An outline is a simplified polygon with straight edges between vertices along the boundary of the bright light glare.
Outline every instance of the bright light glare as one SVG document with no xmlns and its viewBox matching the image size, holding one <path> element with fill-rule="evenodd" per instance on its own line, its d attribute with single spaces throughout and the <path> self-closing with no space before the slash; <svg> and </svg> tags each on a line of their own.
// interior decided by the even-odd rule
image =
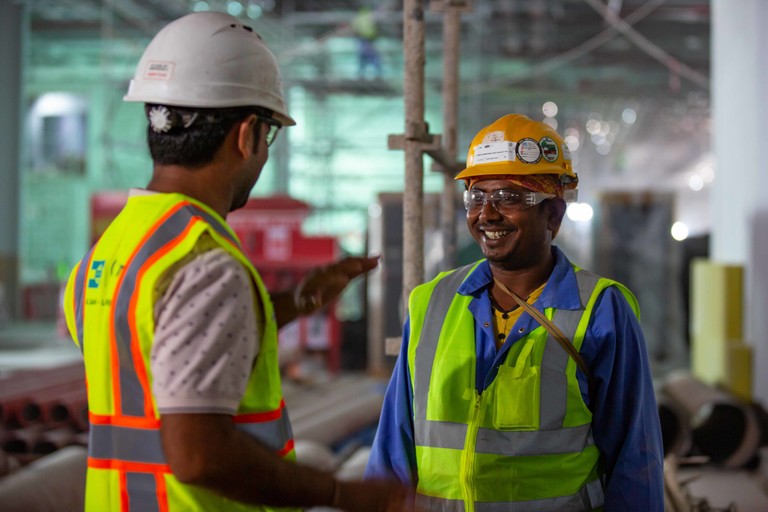
<svg viewBox="0 0 768 512">
<path fill-rule="evenodd" d="M 587 203 L 582 203 L 576 202 L 568 205 L 566 212 L 566 214 L 570 220 L 577 222 L 587 222 L 591 220 L 593 216 L 593 210 L 591 206 Z"/>
<path fill-rule="evenodd" d="M 553 117 L 546 117 L 543 121 L 544 124 L 546 124 L 552 128 L 552 129 L 557 130 L 558 124 L 557 120 Z"/>
<path fill-rule="evenodd" d="M 242 13 L 244 9 L 242 4 L 238 1 L 230 1 L 227 5 L 227 11 L 230 15 L 234 16 L 238 16 Z"/>
<path fill-rule="evenodd" d="M 81 111 L 83 108 L 83 100 L 72 94 L 68 93 L 50 92 L 52 93 L 46 93 L 40 96 L 35 103 L 34 110 L 35 114 L 41 117 L 52 116 L 61 116 Z"/>
<path fill-rule="evenodd" d="M 571 152 L 575 152 L 579 149 L 579 145 L 580 145 L 578 137 L 573 135 L 567 135 L 564 140 L 568 148 Z"/>
<path fill-rule="evenodd" d="M 203 1 L 199 1 L 194 4 L 193 9 L 194 12 L 198 12 L 207 11 L 209 10 L 209 5 L 207 2 Z"/>
<path fill-rule="evenodd" d="M 263 10 L 261 6 L 254 4 L 250 4 L 246 9 L 246 14 L 249 18 L 253 19 L 257 19 L 261 17 Z"/>
<path fill-rule="evenodd" d="M 586 127 L 587 132 L 593 135 L 600 133 L 601 129 L 601 122 L 596 119 L 589 119 L 586 123 L 585 127 Z"/>
<path fill-rule="evenodd" d="M 699 173 L 704 181 L 707 182 L 711 182 L 713 181 L 715 176 L 714 169 L 710 166 L 703 166 L 699 171 Z"/>
<path fill-rule="evenodd" d="M 684 223 L 677 221 L 672 226 L 670 231 L 672 236 L 675 240 L 680 241 L 684 240 L 688 237 L 689 233 L 689 229 Z"/>
<path fill-rule="evenodd" d="M 699 174 L 694 174 L 689 177 L 688 182 L 688 186 L 694 191 L 699 191 L 703 188 L 704 180 Z"/>
<path fill-rule="evenodd" d="M 555 117 L 558 111 L 558 107 L 553 101 L 548 101 L 543 104 L 542 111 L 546 117 Z"/>
<path fill-rule="evenodd" d="M 622 113 L 621 117 L 623 122 L 628 125 L 632 125 L 636 122 L 637 116 L 636 111 L 630 108 L 625 108 Z"/>
<path fill-rule="evenodd" d="M 604 156 L 610 154 L 611 148 L 611 144 L 605 142 L 596 146 L 596 149 L 597 153 Z"/>
</svg>

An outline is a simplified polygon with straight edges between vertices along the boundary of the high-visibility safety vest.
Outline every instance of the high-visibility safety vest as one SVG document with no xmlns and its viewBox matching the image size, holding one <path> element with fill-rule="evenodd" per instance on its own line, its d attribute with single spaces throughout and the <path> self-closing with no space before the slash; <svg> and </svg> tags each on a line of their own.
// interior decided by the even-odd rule
<svg viewBox="0 0 768 512">
<path fill-rule="evenodd" d="M 259 295 L 265 324 L 258 355 L 255 359 L 245 394 L 233 419 L 237 427 L 247 432 L 284 457 L 294 459 L 292 432 L 282 396 L 277 358 L 277 327 L 272 302 L 258 274 L 241 250 L 236 236 L 218 214 L 203 204 L 181 194 L 154 194 L 129 197 L 126 205 L 92 249 L 73 269 L 65 293 L 65 312 L 70 332 L 82 351 L 85 363 L 90 422 L 85 511 L 153 512 L 266 510 L 223 498 L 205 489 L 180 483 L 172 474 L 161 447 L 159 414 L 151 389 L 150 354 L 154 336 L 154 307 L 158 298 L 155 286 L 164 273 L 188 255 L 203 234 L 207 234 L 249 270 Z"/>
<path fill-rule="evenodd" d="M 475 267 L 477 263 L 438 276 L 432 281 L 414 288 L 409 301 L 411 336 L 408 349 L 408 364 L 413 392 L 414 437 L 418 480 L 417 493 L 434 511 L 455 512 L 579 511 L 600 510 L 605 500 L 598 465 L 599 453 L 591 434 L 591 413 L 582 398 L 576 378 L 576 364 L 563 347 L 541 325 L 513 344 L 492 383 L 480 395 L 475 388 L 476 356 L 474 319 L 468 307 L 473 297 L 457 294 L 458 287 Z M 572 310 L 546 308 L 544 312 L 580 350 L 596 298 L 608 286 L 618 286 L 637 314 L 637 302 L 630 292 L 620 284 L 576 268 L 582 309 Z"/>
</svg>

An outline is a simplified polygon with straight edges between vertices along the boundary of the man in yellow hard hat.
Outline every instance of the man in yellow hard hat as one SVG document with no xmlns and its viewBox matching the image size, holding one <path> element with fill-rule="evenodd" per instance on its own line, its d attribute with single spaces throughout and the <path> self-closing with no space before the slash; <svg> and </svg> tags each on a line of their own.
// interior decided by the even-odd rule
<svg viewBox="0 0 768 512">
<path fill-rule="evenodd" d="M 222 13 L 202 12 L 185 16 L 167 25 L 155 36 L 143 54 L 125 99 L 145 104 L 149 148 L 153 161 L 153 176 L 145 189 L 132 189 L 126 205 L 88 254 L 75 266 L 67 286 L 64 304 L 69 331 L 83 353 L 87 378 L 90 427 L 85 510 L 90 511 L 262 511 L 280 507 L 328 506 L 345 510 L 391 512 L 410 509 L 406 487 L 386 482 L 343 482 L 326 473 L 295 463 L 293 436 L 283 400 L 277 356 L 277 329 L 302 314 L 312 313 L 335 298 L 351 280 L 377 266 L 377 258 L 347 258 L 311 274 L 295 291 L 270 295 L 225 220 L 227 213 L 244 205 L 268 157 L 268 149 L 281 127 L 296 124 L 286 110 L 277 62 L 259 35 L 235 18 Z"/>
<path fill-rule="evenodd" d="M 400 355 L 388 387 L 380 421 L 365 477 L 390 477 L 417 486 L 417 495 L 435 510 L 518 511 L 663 510 L 662 442 L 648 358 L 635 297 L 623 285 L 578 268 L 552 243 L 563 219 L 567 200 L 574 198 L 578 182 L 566 144 L 548 125 L 511 113 L 479 131 L 470 145 L 466 168 L 455 177 L 466 182 L 464 197 L 469 229 L 486 258 L 440 276 L 415 288 L 410 296 Z"/>
</svg>

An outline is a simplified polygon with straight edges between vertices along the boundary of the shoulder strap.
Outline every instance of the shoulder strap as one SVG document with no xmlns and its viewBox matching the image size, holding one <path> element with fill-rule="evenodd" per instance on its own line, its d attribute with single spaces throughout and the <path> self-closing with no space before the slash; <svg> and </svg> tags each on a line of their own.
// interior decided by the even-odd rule
<svg viewBox="0 0 768 512">
<path fill-rule="evenodd" d="M 583 358 L 573 345 L 557 326 L 552 322 L 541 312 L 532 306 L 494 277 L 495 284 L 503 291 L 509 295 L 550 333 L 553 337 L 574 360 L 586 377 L 591 383 L 591 376 L 587 366 Z"/>
</svg>

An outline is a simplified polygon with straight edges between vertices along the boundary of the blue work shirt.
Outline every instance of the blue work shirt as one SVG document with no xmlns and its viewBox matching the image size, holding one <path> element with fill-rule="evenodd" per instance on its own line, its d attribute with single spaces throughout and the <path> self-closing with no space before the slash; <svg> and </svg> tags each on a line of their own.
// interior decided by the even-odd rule
<svg viewBox="0 0 768 512">
<path fill-rule="evenodd" d="M 591 397 L 586 376 L 577 369 L 577 378 L 583 399 L 593 413 L 593 437 L 601 455 L 601 467 L 605 475 L 605 511 L 663 511 L 663 452 L 660 424 L 645 341 L 638 319 L 618 288 L 608 287 L 597 300 L 580 351 L 592 374 L 594 387 Z M 415 485 L 417 476 L 412 411 L 413 394 L 407 361 L 410 324 L 408 317 L 405 322 L 400 353 L 386 391 L 380 420 L 364 477 L 395 478 L 409 485 Z M 489 386 L 512 345 L 539 325 L 526 311 L 522 313 L 501 349 L 496 350 L 491 304 L 487 293 L 493 282 L 489 264 L 484 260 L 466 279 L 458 289 L 459 294 L 473 296 L 469 309 L 474 316 L 476 353 L 476 388 L 480 393 Z M 552 247 L 556 265 L 539 298 L 534 304 L 535 308 L 575 309 L 580 307 L 578 286 L 572 265 L 558 247 Z"/>
</svg>

